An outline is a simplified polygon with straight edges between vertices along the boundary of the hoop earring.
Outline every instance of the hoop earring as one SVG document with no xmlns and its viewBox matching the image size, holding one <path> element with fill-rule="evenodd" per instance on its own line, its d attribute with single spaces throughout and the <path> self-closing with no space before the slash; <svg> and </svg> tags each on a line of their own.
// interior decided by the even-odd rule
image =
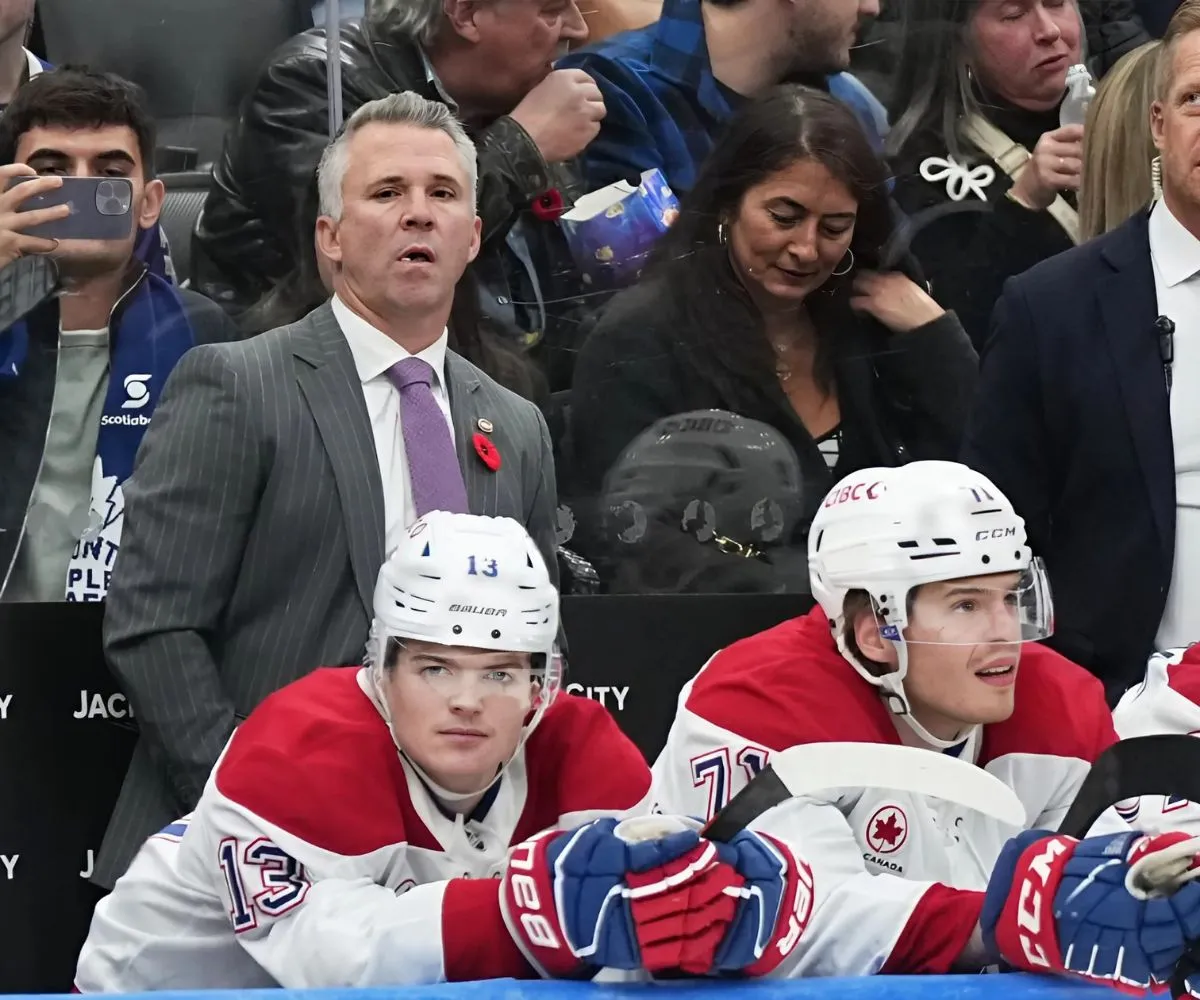
<svg viewBox="0 0 1200 1000">
<path fill-rule="evenodd" d="M 843 276 L 849 273 L 853 269 L 855 262 L 855 258 L 852 250 L 848 249 L 846 254 L 849 258 L 849 262 L 843 270 L 833 270 L 831 273 L 832 276 Z"/>
<path fill-rule="evenodd" d="M 726 245 L 728 241 L 728 228 L 726 223 L 720 222 L 717 228 L 717 238 L 720 245 Z"/>
</svg>

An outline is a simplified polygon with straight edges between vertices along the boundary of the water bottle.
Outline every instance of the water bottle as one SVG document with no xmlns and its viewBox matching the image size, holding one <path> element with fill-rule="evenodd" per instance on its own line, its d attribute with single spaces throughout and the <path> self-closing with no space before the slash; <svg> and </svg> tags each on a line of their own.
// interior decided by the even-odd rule
<svg viewBox="0 0 1200 1000">
<path fill-rule="evenodd" d="M 1067 93 L 1060 106 L 1060 126 L 1085 124 L 1088 108 L 1095 95 L 1095 91 L 1089 71 L 1084 64 L 1077 64 L 1069 67 L 1066 78 Z"/>
</svg>

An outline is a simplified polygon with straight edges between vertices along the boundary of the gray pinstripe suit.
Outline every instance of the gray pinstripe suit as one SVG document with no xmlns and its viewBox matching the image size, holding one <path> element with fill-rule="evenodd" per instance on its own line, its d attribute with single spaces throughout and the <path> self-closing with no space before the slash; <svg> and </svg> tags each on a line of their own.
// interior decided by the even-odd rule
<svg viewBox="0 0 1200 1000">
<path fill-rule="evenodd" d="M 240 343 L 197 347 L 185 355 L 170 377 L 125 489 L 126 510 L 122 544 L 107 602 L 104 633 L 108 661 L 132 704 L 142 733 L 95 866 L 94 882 L 111 887 L 146 837 L 193 807 L 234 726 L 268 694 L 321 665 L 357 664 L 363 656 L 376 577 L 385 554 L 382 484 L 371 426 L 350 349 L 327 303 L 300 321 Z M 554 572 L 556 488 L 548 429 L 539 411 L 454 353 L 447 352 L 445 381 L 471 512 L 514 517 L 525 524 Z M 503 466 L 493 474 L 476 456 L 471 441 L 480 417 L 490 419 Z"/>
</svg>

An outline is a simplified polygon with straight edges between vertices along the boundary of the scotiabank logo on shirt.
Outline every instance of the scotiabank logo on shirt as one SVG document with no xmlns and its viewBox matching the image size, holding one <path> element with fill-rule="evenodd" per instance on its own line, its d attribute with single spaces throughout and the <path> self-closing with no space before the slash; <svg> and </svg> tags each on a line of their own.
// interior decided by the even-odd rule
<svg viewBox="0 0 1200 1000">
<path fill-rule="evenodd" d="M 150 417 L 142 415 L 119 414 L 121 415 L 102 415 L 100 422 L 101 426 L 144 426 L 150 424 Z"/>
<path fill-rule="evenodd" d="M 866 825 L 864 832 L 867 849 L 863 854 L 864 860 L 872 864 L 890 871 L 903 874 L 904 868 L 894 857 L 907 841 L 909 829 L 907 816 L 899 806 L 890 804 L 881 807 L 872 814 Z"/>
</svg>

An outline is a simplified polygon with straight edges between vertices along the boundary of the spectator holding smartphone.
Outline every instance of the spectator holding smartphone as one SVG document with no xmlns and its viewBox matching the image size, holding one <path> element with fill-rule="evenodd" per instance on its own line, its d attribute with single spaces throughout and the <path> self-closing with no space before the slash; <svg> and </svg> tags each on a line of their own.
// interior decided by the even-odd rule
<svg viewBox="0 0 1200 1000">
<path fill-rule="evenodd" d="M 62 289 L 16 325 L 0 332 L 0 439 L 5 445 L 5 474 L 0 480 L 0 601 L 103 600 L 120 543 L 124 504 L 121 489 L 166 378 L 179 358 L 194 344 L 236 339 L 236 329 L 218 306 L 152 272 L 134 253 L 139 234 L 156 226 L 164 195 L 163 183 L 153 178 L 154 125 L 138 87 L 114 75 L 67 68 L 45 72 L 23 86 L 0 120 L 0 231 L 0 267 L 26 254 L 51 254 L 59 269 Z M 125 239 L 48 238 L 29 232 L 35 227 L 63 222 L 73 213 L 68 203 L 26 211 L 32 198 L 55 195 L 67 178 L 108 178 L 129 183 L 131 224 Z M 82 236 L 79 213 L 72 220 L 72 236 Z M 11 186 L 22 177 L 37 178 Z"/>
</svg>

